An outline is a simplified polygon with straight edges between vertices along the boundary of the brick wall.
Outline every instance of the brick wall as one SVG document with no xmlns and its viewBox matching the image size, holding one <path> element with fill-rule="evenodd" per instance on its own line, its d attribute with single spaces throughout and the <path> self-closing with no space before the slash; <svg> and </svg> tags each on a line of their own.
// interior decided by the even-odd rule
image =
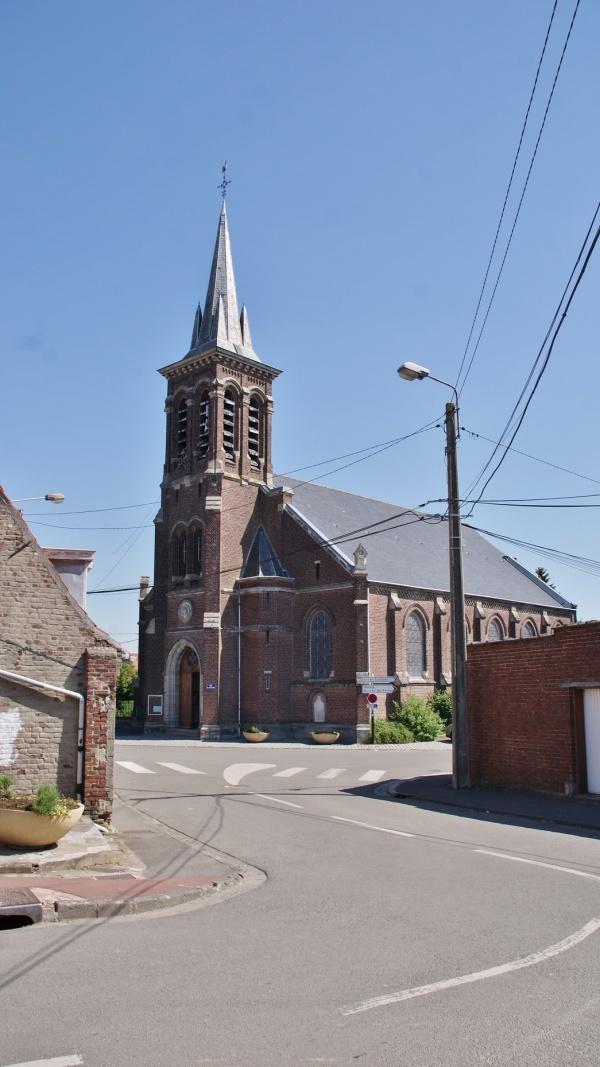
<svg viewBox="0 0 600 1067">
<path fill-rule="evenodd" d="M 561 628 L 544 637 L 470 646 L 468 653 L 468 692 L 470 723 L 472 784 L 488 783 L 510 788 L 562 793 L 573 785 L 574 792 L 585 789 L 585 755 L 582 735 L 581 704 L 576 695 L 587 685 L 600 684 L 600 623 L 587 623 Z"/>
<path fill-rule="evenodd" d="M 87 704 L 86 741 L 90 747 L 85 760 L 84 795 L 87 810 L 94 815 L 109 815 L 112 801 L 112 753 L 111 740 L 114 730 L 114 689 L 119 660 L 115 642 L 99 630 L 73 598 L 44 554 L 24 521 L 0 490 L 0 668 L 85 695 Z M 15 774 L 19 794 L 35 792 L 40 784 L 53 783 L 66 795 L 74 796 L 76 792 L 79 702 L 74 698 L 41 690 L 24 684 L 0 678 L 0 768 Z M 90 659 L 102 664 L 101 674 L 89 670 Z"/>
</svg>

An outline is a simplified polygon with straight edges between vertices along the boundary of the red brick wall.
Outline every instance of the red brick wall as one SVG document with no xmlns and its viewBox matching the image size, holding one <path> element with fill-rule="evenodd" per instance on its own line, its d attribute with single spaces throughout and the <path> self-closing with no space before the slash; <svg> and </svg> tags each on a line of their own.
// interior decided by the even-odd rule
<svg viewBox="0 0 600 1067">
<path fill-rule="evenodd" d="M 565 793 L 566 783 L 574 783 L 575 792 L 584 788 L 584 754 L 581 750 L 581 735 L 577 722 L 577 704 L 574 694 L 577 684 L 600 682 L 600 623 L 587 623 L 569 627 L 564 627 L 545 637 L 468 646 L 468 695 L 470 723 L 472 784 L 494 784 L 509 788 Z"/>
</svg>

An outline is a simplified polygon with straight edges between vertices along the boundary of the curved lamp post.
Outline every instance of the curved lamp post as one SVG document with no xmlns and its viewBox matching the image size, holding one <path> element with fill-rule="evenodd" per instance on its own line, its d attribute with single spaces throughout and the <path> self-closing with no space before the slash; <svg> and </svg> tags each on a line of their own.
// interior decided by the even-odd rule
<svg viewBox="0 0 600 1067">
<path fill-rule="evenodd" d="M 12 503 L 44 500 L 58 504 L 63 503 L 65 498 L 63 493 L 50 493 L 43 496 L 37 496 L 26 498 L 18 498 L 13 500 Z"/>
<path fill-rule="evenodd" d="M 452 650 L 452 692 L 453 714 L 452 744 L 453 758 L 453 788 L 466 788 L 470 787 L 470 767 L 466 656 L 467 656 L 460 506 L 457 457 L 458 419 L 458 396 L 455 386 L 430 374 L 429 370 L 417 364 L 409 362 L 398 368 L 398 375 L 405 380 L 412 381 L 429 378 L 450 388 L 454 394 L 454 402 L 446 404 L 445 417 L 448 494 L 449 552 Z"/>
</svg>

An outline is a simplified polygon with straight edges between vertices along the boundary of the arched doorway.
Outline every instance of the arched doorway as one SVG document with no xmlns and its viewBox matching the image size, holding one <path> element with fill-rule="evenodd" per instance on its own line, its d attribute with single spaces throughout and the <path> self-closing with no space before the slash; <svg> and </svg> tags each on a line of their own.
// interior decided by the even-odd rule
<svg viewBox="0 0 600 1067">
<path fill-rule="evenodd" d="M 179 674 L 179 727 L 190 729 L 197 729 L 199 725 L 200 711 L 200 677 L 198 657 L 194 651 L 188 647 L 184 651 L 180 661 Z"/>
</svg>

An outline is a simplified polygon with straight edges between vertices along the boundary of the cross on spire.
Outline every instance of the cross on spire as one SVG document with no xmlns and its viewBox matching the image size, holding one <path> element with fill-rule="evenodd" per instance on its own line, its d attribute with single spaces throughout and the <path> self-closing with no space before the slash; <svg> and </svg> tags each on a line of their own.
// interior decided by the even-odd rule
<svg viewBox="0 0 600 1067">
<path fill-rule="evenodd" d="M 227 194 L 227 187 L 232 181 L 226 179 L 227 165 L 227 161 L 225 161 L 222 167 L 222 181 L 218 187 L 221 191 L 222 197 L 224 201 Z"/>
</svg>

